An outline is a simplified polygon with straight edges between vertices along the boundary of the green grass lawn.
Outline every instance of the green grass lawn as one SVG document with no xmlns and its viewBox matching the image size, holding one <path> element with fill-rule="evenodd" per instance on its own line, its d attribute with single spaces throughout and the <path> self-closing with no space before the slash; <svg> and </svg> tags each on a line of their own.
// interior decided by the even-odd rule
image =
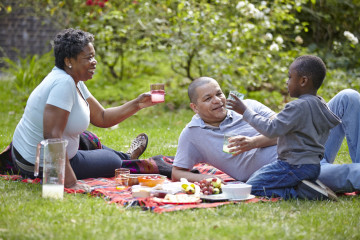
<svg viewBox="0 0 360 240">
<path fill-rule="evenodd" d="M 0 239 L 360 239 L 359 225 L 360 221 L 360 198 L 356 196 L 340 197 L 340 202 L 320 201 L 281 201 L 274 203 L 264 203 L 229 205 L 210 209 L 199 209 L 159 214 L 141 210 L 141 208 L 125 209 L 115 204 L 109 204 L 102 198 L 91 197 L 83 194 L 65 194 L 63 200 L 50 200 L 41 198 L 41 185 L 0 180 Z M 188 110 L 164 111 L 164 107 L 156 106 L 150 109 L 143 110 L 124 122 L 114 129 L 102 129 L 91 127 L 89 129 L 101 137 L 102 143 L 119 150 L 126 150 L 132 140 L 138 133 L 145 132 L 149 135 L 149 142 L 148 149 L 142 157 L 146 158 L 159 154 L 174 155 L 176 151 L 177 139 L 181 131 L 192 116 L 192 112 Z M 0 139 L 0 148 L 3 149 L 11 141 L 12 133 L 22 114 L 25 99 L 9 90 L 5 83 L 0 85 L 0 118 L 1 122 Z M 347 147 L 344 143 L 338 156 L 337 163 L 350 163 Z"/>
</svg>

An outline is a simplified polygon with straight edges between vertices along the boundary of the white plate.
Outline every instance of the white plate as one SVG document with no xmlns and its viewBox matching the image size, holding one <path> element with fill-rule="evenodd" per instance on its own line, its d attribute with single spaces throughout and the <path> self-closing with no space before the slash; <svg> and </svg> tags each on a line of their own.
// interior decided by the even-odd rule
<svg viewBox="0 0 360 240">
<path fill-rule="evenodd" d="M 212 195 L 200 195 L 200 198 L 204 200 L 215 201 L 225 201 L 229 199 L 223 194 L 214 194 Z"/>
<path fill-rule="evenodd" d="M 255 198 L 255 195 L 248 195 L 250 196 L 246 198 L 234 199 L 228 199 L 231 201 L 240 201 L 247 200 Z"/>
</svg>

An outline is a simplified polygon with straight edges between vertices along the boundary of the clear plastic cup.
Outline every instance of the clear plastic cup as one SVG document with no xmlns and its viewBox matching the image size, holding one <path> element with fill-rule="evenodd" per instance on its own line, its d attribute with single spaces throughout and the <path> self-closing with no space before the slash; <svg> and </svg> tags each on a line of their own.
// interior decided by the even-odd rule
<svg viewBox="0 0 360 240">
<path fill-rule="evenodd" d="M 229 140 L 230 138 L 236 136 L 236 134 L 232 133 L 228 133 L 230 134 L 224 134 L 223 148 L 223 152 L 227 153 L 232 154 L 229 150 L 231 149 L 229 148 L 228 147 L 229 143 L 230 145 Z"/>
<path fill-rule="evenodd" d="M 153 103 L 158 103 L 165 102 L 165 95 L 164 84 L 162 83 L 155 83 L 157 84 L 152 84 L 150 85 L 151 95 L 151 99 Z"/>
<path fill-rule="evenodd" d="M 240 93 L 236 91 L 231 91 L 230 90 L 229 95 L 227 99 L 231 100 L 235 100 L 234 97 L 233 98 L 231 94 L 235 95 L 237 97 L 241 100 L 245 99 L 244 98 L 244 94 Z M 226 106 L 228 107 L 227 104 Z"/>
</svg>

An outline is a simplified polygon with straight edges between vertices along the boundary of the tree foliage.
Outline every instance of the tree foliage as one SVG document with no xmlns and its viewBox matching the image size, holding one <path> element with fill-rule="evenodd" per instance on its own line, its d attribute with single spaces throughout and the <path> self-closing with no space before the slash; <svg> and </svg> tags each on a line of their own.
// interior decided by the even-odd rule
<svg viewBox="0 0 360 240">
<path fill-rule="evenodd" d="M 304 41 L 311 52 L 315 52 L 327 61 L 327 65 L 332 68 L 340 67 L 347 70 L 359 68 L 360 64 L 360 49 L 357 41 L 353 41 L 343 33 L 349 32 L 358 37 L 360 36 L 360 14 L 360 2 L 356 0 L 342 0 L 344 1 L 328 0 L 326 1 L 322 0 L 320 1 L 308 1 L 302 8 L 303 10 L 296 15 L 297 18 L 308 25 L 308 30 L 304 35 Z"/>
<path fill-rule="evenodd" d="M 140 71 L 144 55 L 159 53 L 167 54 L 169 65 L 174 72 L 190 81 L 200 76 L 210 76 L 216 78 L 223 86 L 249 92 L 261 90 L 274 91 L 286 96 L 285 82 L 289 65 L 298 56 L 304 54 L 316 54 L 323 58 L 329 68 L 334 69 L 330 74 L 334 79 L 339 78 L 337 68 L 344 68 L 351 79 L 359 79 L 360 52 L 358 41 L 360 23 L 359 18 L 360 3 L 356 0 L 337 1 L 333 0 L 280 0 L 268 1 L 246 0 L 237 1 L 231 0 L 158 0 L 154 1 L 142 0 L 40 0 L 30 4 L 41 14 L 50 14 L 58 19 L 58 23 L 65 27 L 77 27 L 95 34 L 97 52 L 113 79 L 127 79 Z M 355 83 L 349 83 L 353 87 L 360 87 Z"/>
</svg>

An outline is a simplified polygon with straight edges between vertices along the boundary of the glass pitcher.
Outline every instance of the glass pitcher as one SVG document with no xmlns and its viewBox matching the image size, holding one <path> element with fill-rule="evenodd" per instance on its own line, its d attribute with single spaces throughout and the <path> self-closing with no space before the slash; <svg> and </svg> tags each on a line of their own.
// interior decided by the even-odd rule
<svg viewBox="0 0 360 240">
<path fill-rule="evenodd" d="M 64 187 L 65 168 L 66 154 L 66 147 L 69 141 L 57 138 L 55 139 L 47 139 L 42 141 L 38 144 L 37 149 L 35 165 L 34 176 L 39 176 L 40 154 L 42 146 L 43 148 L 43 178 L 42 193 L 42 197 L 45 197 L 59 199 L 63 199 Z"/>
</svg>

